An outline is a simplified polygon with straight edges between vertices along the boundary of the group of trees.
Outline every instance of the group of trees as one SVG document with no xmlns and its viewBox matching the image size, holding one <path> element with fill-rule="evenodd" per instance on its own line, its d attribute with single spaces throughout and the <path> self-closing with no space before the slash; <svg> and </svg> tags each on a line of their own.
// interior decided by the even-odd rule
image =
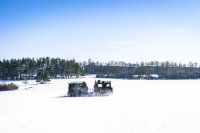
<svg viewBox="0 0 200 133">
<path fill-rule="evenodd" d="M 31 58 L 15 59 L 5 60 L 7 59 L 0 60 L 0 80 L 10 80 L 37 79 L 35 80 L 39 81 L 43 80 L 46 81 L 50 80 L 50 76 L 52 78 L 67 78 L 73 76 L 79 76 L 84 74 L 84 70 L 74 59 L 72 60 L 67 60 L 59 58 L 53 58 L 46 57 L 42 58 L 36 58 L 38 59 Z"/>
<path fill-rule="evenodd" d="M 151 77 L 149 76 L 157 74 L 159 79 L 196 79 L 200 78 L 200 66 L 196 63 L 190 62 L 187 64 L 178 63 L 166 61 L 167 62 L 160 62 L 156 61 L 136 63 L 127 63 L 122 61 L 118 62 L 111 61 L 107 63 L 95 62 L 90 59 L 86 62 L 78 63 L 74 60 L 67 60 L 59 58 L 54 58 L 44 57 L 42 58 L 36 58 L 38 59 L 30 58 L 16 59 L 4 60 L 6 59 L 0 60 L 0 80 L 24 80 L 35 79 L 38 81 L 48 81 L 52 78 L 68 78 L 74 76 L 78 77 L 78 76 L 86 74 L 95 74 L 99 77 L 116 78 L 136 79 L 143 78 L 147 79 Z"/>
<path fill-rule="evenodd" d="M 2 83 L 4 84 L 0 84 L 0 91 L 8 91 L 15 90 L 19 88 L 20 87 L 12 83 L 8 84 Z"/>
<path fill-rule="evenodd" d="M 158 79 L 196 79 L 200 78 L 200 68 L 198 64 L 198 63 L 189 62 L 188 64 L 178 63 L 166 61 L 166 62 L 151 61 L 151 62 L 131 63 L 127 63 L 122 61 L 118 62 L 110 61 L 112 62 L 105 63 L 95 62 L 90 59 L 89 58 L 88 62 L 84 62 L 82 63 L 84 67 L 87 74 L 96 74 L 98 78 L 99 77 L 116 78 L 139 79 L 142 78 L 151 79 L 151 75 L 158 75 Z"/>
</svg>

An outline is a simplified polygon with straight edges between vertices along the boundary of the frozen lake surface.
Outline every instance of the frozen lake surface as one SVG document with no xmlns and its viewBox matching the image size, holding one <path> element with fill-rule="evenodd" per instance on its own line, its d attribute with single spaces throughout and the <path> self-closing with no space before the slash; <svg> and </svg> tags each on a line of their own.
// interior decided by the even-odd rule
<svg viewBox="0 0 200 133">
<path fill-rule="evenodd" d="M 25 87 L 22 81 L 14 82 L 20 86 L 19 90 L 4 92 L 0 92 L 0 133 L 82 133 L 200 133 L 200 80 L 180 80 L 176 81 L 166 80 L 168 81 L 160 80 L 131 80 L 105 79 L 106 80 L 111 80 L 114 91 L 113 95 L 104 97 L 61 97 L 67 94 L 68 83 L 72 81 L 85 81 L 91 89 L 96 78 L 83 78 L 81 79 L 66 79 L 52 80 L 50 84 L 36 84 L 35 81 L 29 81 L 29 84 Z"/>
</svg>

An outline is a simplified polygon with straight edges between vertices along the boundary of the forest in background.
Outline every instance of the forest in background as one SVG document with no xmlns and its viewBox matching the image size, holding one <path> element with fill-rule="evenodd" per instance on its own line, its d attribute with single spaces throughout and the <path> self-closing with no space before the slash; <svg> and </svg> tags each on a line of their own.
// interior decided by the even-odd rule
<svg viewBox="0 0 200 133">
<path fill-rule="evenodd" d="M 83 62 L 84 69 L 87 74 L 96 74 L 98 78 L 99 77 L 104 78 L 111 78 L 132 79 L 199 79 L 200 77 L 200 66 L 196 63 L 190 62 L 186 64 L 167 61 L 163 62 L 154 61 L 146 62 L 127 63 L 122 61 L 117 62 L 113 61 L 111 61 L 107 63 L 95 62 L 90 59 L 89 58 L 88 62 Z"/>
<path fill-rule="evenodd" d="M 66 78 L 77 77 L 82 76 L 88 74 L 95 74 L 99 78 L 109 78 L 132 79 L 200 79 L 200 67 L 198 63 L 189 62 L 188 64 L 172 62 L 167 61 L 163 62 L 154 61 L 146 62 L 127 63 L 123 61 L 111 61 L 106 63 L 100 62 L 96 62 L 90 59 L 88 61 L 78 62 L 74 59 L 69 60 L 58 58 L 43 57 L 41 58 L 29 58 L 15 59 L 5 60 L 7 59 L 0 60 L 0 80 L 25 80 L 34 79 L 37 81 L 45 80 L 49 80 L 53 78 Z"/>
<path fill-rule="evenodd" d="M 84 75 L 84 71 L 82 67 L 73 59 L 71 60 L 67 60 L 59 58 L 56 58 L 45 57 L 41 58 L 35 58 L 37 59 L 31 58 L 14 59 L 6 60 L 7 59 L 0 60 L 0 80 L 22 80 L 26 79 L 27 80 L 31 79 L 35 79 L 38 81 L 44 80 L 48 80 L 52 78 L 68 78 L 74 76 L 78 77 L 79 76 Z"/>
</svg>

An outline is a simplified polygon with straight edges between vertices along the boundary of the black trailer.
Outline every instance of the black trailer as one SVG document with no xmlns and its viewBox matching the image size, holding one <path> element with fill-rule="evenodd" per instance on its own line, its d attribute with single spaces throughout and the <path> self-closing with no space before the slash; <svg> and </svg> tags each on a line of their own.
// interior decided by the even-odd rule
<svg viewBox="0 0 200 133">
<path fill-rule="evenodd" d="M 71 97 L 75 97 L 84 96 L 88 94 L 88 87 L 86 83 L 87 82 L 72 82 L 68 84 L 68 96 Z"/>
</svg>

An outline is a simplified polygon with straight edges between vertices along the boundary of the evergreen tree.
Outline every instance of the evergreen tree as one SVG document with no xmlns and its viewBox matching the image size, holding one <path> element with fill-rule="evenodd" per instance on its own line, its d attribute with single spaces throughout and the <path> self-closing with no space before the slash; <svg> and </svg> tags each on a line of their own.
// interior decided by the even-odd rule
<svg viewBox="0 0 200 133">
<path fill-rule="evenodd" d="M 43 81 L 50 81 L 50 76 L 48 71 L 46 70 L 44 73 L 43 77 Z"/>
<path fill-rule="evenodd" d="M 3 64 L 1 60 L 0 61 L 0 80 L 3 80 Z"/>
<path fill-rule="evenodd" d="M 43 79 L 43 73 L 40 69 L 40 71 L 38 71 L 36 78 L 36 82 L 41 82 Z"/>
</svg>

